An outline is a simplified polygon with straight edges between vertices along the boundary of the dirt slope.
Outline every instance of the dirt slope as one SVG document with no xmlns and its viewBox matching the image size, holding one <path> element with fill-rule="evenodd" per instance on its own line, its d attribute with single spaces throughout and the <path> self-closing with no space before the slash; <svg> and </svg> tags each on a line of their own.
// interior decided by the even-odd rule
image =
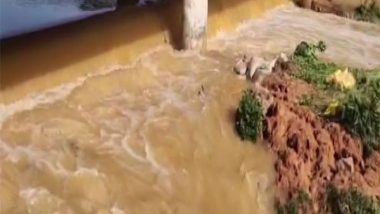
<svg viewBox="0 0 380 214">
<path fill-rule="evenodd" d="M 324 121 L 310 109 L 299 105 L 297 99 L 303 94 L 309 93 L 313 90 L 311 86 L 302 81 L 291 78 L 286 72 L 282 72 L 280 67 L 275 72 L 266 78 L 262 85 L 268 89 L 273 98 L 273 102 L 269 107 L 266 114 L 264 137 L 271 149 L 277 156 L 275 167 L 277 173 L 276 182 L 276 196 L 278 201 L 283 204 L 300 191 L 306 191 L 311 197 L 312 204 L 303 212 L 310 213 L 325 213 L 325 195 L 326 187 L 330 184 L 345 188 L 352 186 L 357 187 L 369 195 L 380 196 L 380 152 L 375 152 L 369 159 L 363 159 L 362 146 L 359 139 L 354 138 L 337 123 Z"/>
</svg>

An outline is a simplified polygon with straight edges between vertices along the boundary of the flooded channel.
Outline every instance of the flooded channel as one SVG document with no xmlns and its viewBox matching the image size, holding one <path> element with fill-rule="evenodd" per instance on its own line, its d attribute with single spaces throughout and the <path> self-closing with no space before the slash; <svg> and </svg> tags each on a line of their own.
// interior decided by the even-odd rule
<svg viewBox="0 0 380 214">
<path fill-rule="evenodd" d="M 209 50 L 203 54 L 178 52 L 167 46 L 157 48 L 146 54 L 130 65 L 112 65 L 109 70 L 78 79 L 42 94 L 37 94 L 8 105 L 0 105 L 0 213 L 30 213 L 34 214 L 51 213 L 97 213 L 101 214 L 172 213 L 188 214 L 201 213 L 256 213 L 260 214 L 275 213 L 273 197 L 274 170 L 272 156 L 262 143 L 253 144 L 241 142 L 234 132 L 233 115 L 243 89 L 249 87 L 249 82 L 238 78 L 232 71 L 235 58 L 243 53 L 249 53 L 270 57 L 282 52 L 290 53 L 301 40 L 324 40 L 329 48 L 323 57 L 352 66 L 371 67 L 380 66 L 380 27 L 371 24 L 357 22 L 330 15 L 317 14 L 287 5 L 268 12 L 261 18 L 245 23 L 234 32 L 227 34 L 221 34 L 209 41 Z"/>
</svg>

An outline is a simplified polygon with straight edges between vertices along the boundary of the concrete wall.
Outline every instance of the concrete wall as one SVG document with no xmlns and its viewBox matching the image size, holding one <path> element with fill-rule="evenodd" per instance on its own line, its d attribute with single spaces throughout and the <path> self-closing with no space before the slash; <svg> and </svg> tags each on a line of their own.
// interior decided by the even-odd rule
<svg viewBox="0 0 380 214">
<path fill-rule="evenodd" d="M 121 8 L 115 12 L 75 23 L 31 34 L 17 38 L 1 41 L 0 86 L 0 103 L 7 103 L 12 102 L 28 94 L 41 91 L 74 79 L 82 75 L 100 70 L 112 64 L 125 64 L 134 60 L 140 55 L 155 46 L 166 43 L 171 43 L 177 48 L 182 35 L 181 28 L 182 7 L 181 0 L 171 2 L 164 6 L 145 8 Z M 210 0 L 208 34 L 210 38 L 220 31 L 231 31 L 242 21 L 253 18 L 274 7 L 288 2 L 288 0 Z"/>
<path fill-rule="evenodd" d="M 116 4 L 110 4 L 110 7 L 89 11 L 85 11 L 81 9 L 81 2 L 77 0 L 51 1 L 41 1 L 31 0 L 27 1 L 13 0 L 1 0 L 0 13 L 0 39 L 22 34 L 27 32 L 31 32 L 62 24 L 82 19 L 102 13 L 111 11 L 116 9 Z"/>
</svg>

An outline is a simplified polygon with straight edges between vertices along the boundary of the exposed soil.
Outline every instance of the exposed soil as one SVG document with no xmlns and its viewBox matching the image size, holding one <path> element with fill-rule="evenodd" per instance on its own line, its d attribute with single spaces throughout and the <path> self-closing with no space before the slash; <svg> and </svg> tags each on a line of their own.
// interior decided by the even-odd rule
<svg viewBox="0 0 380 214">
<path fill-rule="evenodd" d="M 380 6 L 380 1 L 378 0 L 364 0 L 366 1 L 360 0 L 294 0 L 295 3 L 299 6 L 304 8 L 311 9 L 318 12 L 327 13 L 332 13 L 341 16 L 348 17 L 352 17 L 355 10 L 357 8 L 362 5 L 367 5 L 367 6 L 373 3 L 378 6 Z"/>
<path fill-rule="evenodd" d="M 331 13 L 332 13 L 343 16 L 344 15 L 345 15 L 344 11 L 348 9 L 341 6 L 343 5 L 341 5 L 331 0 L 295 0 L 295 3 L 300 6 L 306 8 L 314 10 L 318 12 Z"/>
<path fill-rule="evenodd" d="M 262 86 L 268 89 L 273 101 L 266 113 L 264 137 L 271 149 L 277 156 L 275 167 L 277 173 L 276 180 L 276 198 L 282 204 L 289 200 L 300 191 L 305 191 L 310 195 L 312 203 L 304 213 L 324 213 L 326 209 L 325 204 L 326 188 L 330 183 L 339 187 L 346 188 L 353 186 L 372 196 L 380 197 L 380 152 L 374 152 L 368 159 L 364 159 L 362 145 L 359 139 L 353 137 L 338 124 L 324 120 L 307 107 L 298 105 L 298 99 L 301 95 L 309 93 L 313 90 L 312 86 L 300 80 L 292 78 L 287 72 L 291 72 L 295 67 L 284 65 L 282 67 L 277 65 L 274 73 L 264 79 Z"/>
</svg>

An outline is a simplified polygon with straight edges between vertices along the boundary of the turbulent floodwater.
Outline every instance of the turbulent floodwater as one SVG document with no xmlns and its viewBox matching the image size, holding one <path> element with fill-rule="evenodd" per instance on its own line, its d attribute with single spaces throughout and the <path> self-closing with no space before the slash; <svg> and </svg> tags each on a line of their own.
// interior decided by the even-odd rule
<svg viewBox="0 0 380 214">
<path fill-rule="evenodd" d="M 201 54 L 176 52 L 168 47 L 161 47 L 143 56 L 132 65 L 114 66 L 109 71 L 82 78 L 42 94 L 35 95 L 6 106 L 0 106 L 0 206 L 0 213 L 60 213 L 64 214 L 79 213 L 110 213 L 114 214 L 157 213 L 219 213 L 274 213 L 273 187 L 274 173 L 272 156 L 261 142 L 256 145 L 240 142 L 233 129 L 233 114 L 242 90 L 248 87 L 249 83 L 236 77 L 232 71 L 235 58 L 245 52 L 270 57 L 282 51 L 290 53 L 301 40 L 325 40 L 329 48 L 323 57 L 350 65 L 366 67 L 380 66 L 380 27 L 365 23 L 356 22 L 329 15 L 318 14 L 289 6 L 285 6 L 272 11 L 259 19 L 246 23 L 233 33 L 219 36 L 209 42 L 209 51 Z"/>
</svg>

